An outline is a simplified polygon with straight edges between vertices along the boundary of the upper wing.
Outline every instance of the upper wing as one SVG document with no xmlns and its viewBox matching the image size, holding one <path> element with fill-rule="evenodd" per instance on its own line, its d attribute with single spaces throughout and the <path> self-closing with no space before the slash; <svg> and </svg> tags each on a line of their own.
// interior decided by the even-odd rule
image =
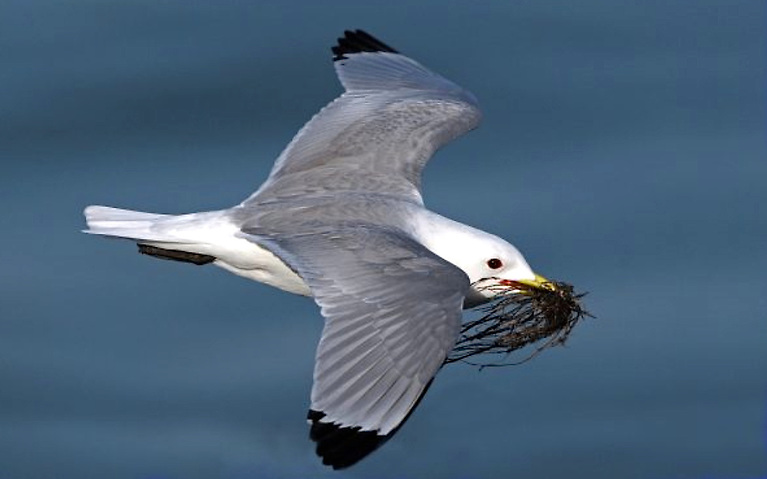
<svg viewBox="0 0 767 479">
<path fill-rule="evenodd" d="M 371 226 L 357 226 L 319 234 L 287 236 L 264 240 L 254 235 L 248 238 L 269 248 L 299 273 L 309 286 L 326 320 L 322 336 L 317 350 L 309 418 L 312 423 L 311 438 L 317 442 L 317 452 L 325 463 L 337 468 L 347 467 L 373 451 L 393 434 L 415 406 L 455 343 L 459 332 L 462 302 L 470 281 L 461 270 L 435 255 L 413 240 L 393 231 Z"/>
<path fill-rule="evenodd" d="M 280 198 L 332 191 L 352 191 L 373 192 L 400 196 L 420 202 L 420 179 L 422 170 L 431 155 L 442 145 L 476 127 L 481 117 L 475 97 L 470 93 L 382 43 L 361 30 L 346 32 L 333 49 L 336 72 L 346 91 L 312 118 L 299 132 L 277 160 L 267 182 L 244 203 L 270 201 Z"/>
</svg>

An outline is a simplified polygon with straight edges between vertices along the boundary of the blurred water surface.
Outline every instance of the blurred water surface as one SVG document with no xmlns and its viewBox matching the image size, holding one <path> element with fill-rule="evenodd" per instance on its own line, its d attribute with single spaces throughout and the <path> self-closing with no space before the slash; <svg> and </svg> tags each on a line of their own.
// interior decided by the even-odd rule
<svg viewBox="0 0 767 479">
<path fill-rule="evenodd" d="M 2 229 L 0 260 L 0 478 L 249 478 L 348 477 L 371 478 L 610 477 L 633 478 L 755 478 L 767 475 L 767 250 L 767 143 L 765 139 L 765 3 L 749 1 L 583 2 L 425 2 L 417 6 L 394 3 L 111 1 L 10 0 L 0 4 L 0 130 Z M 314 303 L 216 270 L 139 258 L 131 244 L 83 236 L 82 207 L 96 203 L 171 214 L 221 208 L 240 202 L 262 181 L 282 147 L 312 114 L 341 91 L 329 61 L 329 46 L 345 28 L 363 28 L 476 93 L 486 114 L 481 128 L 440 152 L 425 173 L 424 195 L 431 209 L 511 239 L 539 272 L 589 291 L 587 306 L 599 317 L 578 327 L 568 345 L 517 368 L 481 371 L 459 365 L 444 369 L 417 412 L 392 442 L 346 473 L 327 471 L 314 457 L 305 422 L 314 351 L 322 323 Z"/>
</svg>

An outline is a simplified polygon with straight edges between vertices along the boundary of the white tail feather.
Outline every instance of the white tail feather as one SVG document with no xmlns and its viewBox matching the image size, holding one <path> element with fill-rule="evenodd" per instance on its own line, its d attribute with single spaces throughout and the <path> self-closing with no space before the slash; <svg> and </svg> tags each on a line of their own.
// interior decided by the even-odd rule
<svg viewBox="0 0 767 479">
<path fill-rule="evenodd" d="M 102 206 L 88 206 L 84 212 L 89 229 L 83 231 L 86 233 L 138 240 L 167 242 L 168 241 L 176 241 L 179 239 L 151 229 L 158 220 L 169 217 L 169 215 L 148 213 Z"/>
</svg>

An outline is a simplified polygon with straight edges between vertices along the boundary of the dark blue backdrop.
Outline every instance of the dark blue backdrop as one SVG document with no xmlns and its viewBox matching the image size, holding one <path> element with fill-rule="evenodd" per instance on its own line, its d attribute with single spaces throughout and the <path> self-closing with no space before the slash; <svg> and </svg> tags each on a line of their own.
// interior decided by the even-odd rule
<svg viewBox="0 0 767 479">
<path fill-rule="evenodd" d="M 434 477 L 464 479 L 501 477 L 754 478 L 767 474 L 765 410 L 767 394 L 767 214 L 767 143 L 765 139 L 765 3 L 756 1 L 634 2 L 594 1 L 424 2 L 417 6 L 397 2 L 87 1 L 7 0 L 0 5 L 0 200 L 3 206 L 0 257 L 0 478 L 147 478 L 151 479 L 341 477 L 395 479 Z M 313 303 L 210 268 L 140 258 L 131 244 L 84 236 L 81 209 L 92 202 L 170 214 L 228 207 L 254 191 L 291 135 L 317 110 L 341 91 L 330 64 L 329 46 L 345 28 L 363 28 L 476 93 L 486 113 L 482 127 L 439 153 L 424 175 L 426 204 L 440 213 L 511 239 L 539 272 L 589 291 L 588 306 L 599 318 L 579 326 L 568 345 L 518 367 L 480 372 L 460 364 L 444 370 L 412 419 L 391 443 L 347 473 L 327 472 L 314 457 L 305 422 L 314 350 L 322 322 Z"/>
</svg>

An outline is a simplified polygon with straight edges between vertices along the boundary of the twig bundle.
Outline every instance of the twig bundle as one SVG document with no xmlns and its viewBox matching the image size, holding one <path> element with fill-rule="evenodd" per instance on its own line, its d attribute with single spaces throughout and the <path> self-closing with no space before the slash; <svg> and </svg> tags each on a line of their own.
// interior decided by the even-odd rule
<svg viewBox="0 0 767 479">
<path fill-rule="evenodd" d="M 464 323 L 460 337 L 445 363 L 462 361 L 482 367 L 501 366 L 523 363 L 549 347 L 564 344 L 575 325 L 585 316 L 591 316 L 579 303 L 584 294 L 576 294 L 572 286 L 562 282 L 550 282 L 536 288 L 517 283 L 508 293 L 501 293 L 488 305 L 478 308 L 484 314 L 478 319 Z M 521 359 L 510 361 L 505 359 L 494 362 L 473 362 L 466 359 L 480 355 L 507 355 L 532 344 L 537 344 L 534 350 Z"/>
</svg>

